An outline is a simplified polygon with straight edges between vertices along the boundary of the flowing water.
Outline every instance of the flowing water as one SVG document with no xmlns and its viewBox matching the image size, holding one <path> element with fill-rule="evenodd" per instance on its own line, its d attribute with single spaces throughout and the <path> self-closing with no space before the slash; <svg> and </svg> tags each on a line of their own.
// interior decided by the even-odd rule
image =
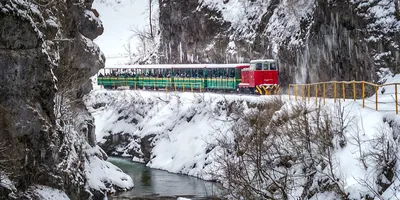
<svg viewBox="0 0 400 200">
<path fill-rule="evenodd" d="M 120 168 L 126 173 L 132 177 L 135 185 L 132 190 L 125 192 L 119 193 L 113 196 L 113 199 L 175 199 L 178 197 L 184 197 L 192 199 L 209 199 L 207 198 L 221 193 L 221 187 L 218 183 L 206 181 L 193 177 L 185 175 L 170 173 L 166 171 L 148 168 L 143 163 L 134 163 L 127 159 L 111 157 L 107 160 Z"/>
</svg>

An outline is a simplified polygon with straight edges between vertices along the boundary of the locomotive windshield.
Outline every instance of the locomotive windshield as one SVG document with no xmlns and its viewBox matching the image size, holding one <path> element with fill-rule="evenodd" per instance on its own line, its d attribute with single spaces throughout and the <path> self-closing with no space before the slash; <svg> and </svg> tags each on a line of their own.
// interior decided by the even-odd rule
<svg viewBox="0 0 400 200">
<path fill-rule="evenodd" d="M 254 62 L 256 63 L 251 63 L 250 66 L 250 70 L 264 70 L 262 68 L 263 64 L 262 63 L 258 63 Z"/>
<path fill-rule="evenodd" d="M 258 61 L 254 61 L 250 63 L 250 70 L 277 70 L 277 66 L 275 62 L 276 61 L 268 60 L 260 60 Z"/>
<path fill-rule="evenodd" d="M 270 70 L 277 70 L 277 68 L 276 63 L 270 63 Z"/>
</svg>

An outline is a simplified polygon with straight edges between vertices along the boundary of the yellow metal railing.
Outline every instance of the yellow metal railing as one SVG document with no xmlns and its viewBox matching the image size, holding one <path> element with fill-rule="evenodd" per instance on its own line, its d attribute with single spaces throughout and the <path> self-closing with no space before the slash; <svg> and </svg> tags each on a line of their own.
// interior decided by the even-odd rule
<svg viewBox="0 0 400 200">
<path fill-rule="evenodd" d="M 301 90 L 301 97 L 303 101 L 306 100 L 311 101 L 311 96 L 315 97 L 315 103 L 318 104 L 318 99 L 322 99 L 325 105 L 327 96 L 331 96 L 335 103 L 339 99 L 343 99 L 343 101 L 346 101 L 346 94 L 352 93 L 352 98 L 355 102 L 357 98 L 362 100 L 362 107 L 365 108 L 365 102 L 367 94 L 366 87 L 368 87 L 372 91 L 370 95 L 375 94 L 375 110 L 378 110 L 379 101 L 379 93 L 378 95 L 379 88 L 387 86 L 394 86 L 394 95 L 395 111 L 397 115 L 399 111 L 398 98 L 398 83 L 392 83 L 379 85 L 363 81 L 332 81 L 328 82 L 322 82 L 306 84 L 289 84 L 289 89 L 288 91 L 290 99 L 292 95 L 290 90 L 294 88 L 294 97 L 297 101 L 299 97 L 299 87 Z M 357 93 L 357 86 L 361 86 L 361 95 L 358 97 L 359 93 Z M 334 91 L 328 91 L 327 89 L 329 85 Z M 314 95 L 311 94 L 312 87 L 314 87 Z M 349 88 L 351 88 L 352 91 L 349 91 Z M 349 85 L 350 87 L 345 88 Z"/>
</svg>

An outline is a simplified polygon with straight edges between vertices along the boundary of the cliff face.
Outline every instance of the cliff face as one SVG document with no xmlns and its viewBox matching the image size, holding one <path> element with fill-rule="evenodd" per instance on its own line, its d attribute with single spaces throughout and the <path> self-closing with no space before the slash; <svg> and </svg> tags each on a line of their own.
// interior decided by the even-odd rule
<svg viewBox="0 0 400 200">
<path fill-rule="evenodd" d="M 91 8 L 92 0 L 43 1 L 11 0 L 0 0 L 0 116 L 1 120 L 0 137 L 0 198 L 39 198 L 35 194 L 33 185 L 45 185 L 65 191 L 71 199 L 87 199 L 91 197 L 102 199 L 105 191 L 116 189 L 125 189 L 120 186 L 114 186 L 112 182 L 107 187 L 99 188 L 87 181 L 92 175 L 90 169 L 91 161 L 95 159 L 106 159 L 104 152 L 95 146 L 93 119 L 82 102 L 83 95 L 89 92 L 91 88 L 90 78 L 103 66 L 105 59 L 98 46 L 91 41 L 103 32 L 102 23 L 97 18 L 97 12 Z M 13 186 L 6 187 L 4 183 L 9 177 Z"/>
<path fill-rule="evenodd" d="M 332 80 L 361 80 L 374 81 L 376 72 L 381 67 L 390 68 L 393 72 L 398 73 L 399 57 L 400 21 L 393 0 L 372 1 L 366 2 L 358 0 L 347 1 L 343 0 L 324 1 L 320 0 L 282 0 L 229 0 L 225 1 L 197 0 L 159 0 L 161 41 L 160 46 L 160 61 L 169 63 L 206 62 L 220 63 L 231 62 L 247 62 L 252 59 L 267 58 L 274 58 L 278 60 L 281 68 L 280 79 L 283 85 L 295 82 L 310 82 Z"/>
<path fill-rule="evenodd" d="M 211 59 L 213 60 L 224 61 L 223 52 L 216 51 L 213 55 L 205 55 L 203 50 L 213 43 L 217 49 L 219 45 L 226 46 L 227 38 L 223 36 L 220 38 L 220 34 L 228 30 L 229 22 L 224 21 L 220 12 L 212 8 L 206 7 L 200 7 L 198 1 L 159 0 L 160 9 L 159 20 L 161 37 L 161 43 L 159 51 L 160 55 L 160 62 L 165 63 L 176 63 L 196 60 L 199 62 L 206 62 Z"/>
</svg>

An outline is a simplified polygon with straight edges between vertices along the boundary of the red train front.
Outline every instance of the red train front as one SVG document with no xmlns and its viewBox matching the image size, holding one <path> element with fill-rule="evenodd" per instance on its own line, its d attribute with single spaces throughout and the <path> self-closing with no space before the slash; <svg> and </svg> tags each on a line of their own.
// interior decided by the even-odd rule
<svg viewBox="0 0 400 200">
<path fill-rule="evenodd" d="M 267 59 L 269 60 L 252 60 L 249 67 L 241 70 L 241 82 L 238 86 L 238 90 L 242 92 L 246 92 L 251 93 L 255 92 L 261 95 L 266 94 L 276 94 L 279 89 L 279 79 L 278 81 L 279 72 L 277 64 L 275 60 Z"/>
</svg>

